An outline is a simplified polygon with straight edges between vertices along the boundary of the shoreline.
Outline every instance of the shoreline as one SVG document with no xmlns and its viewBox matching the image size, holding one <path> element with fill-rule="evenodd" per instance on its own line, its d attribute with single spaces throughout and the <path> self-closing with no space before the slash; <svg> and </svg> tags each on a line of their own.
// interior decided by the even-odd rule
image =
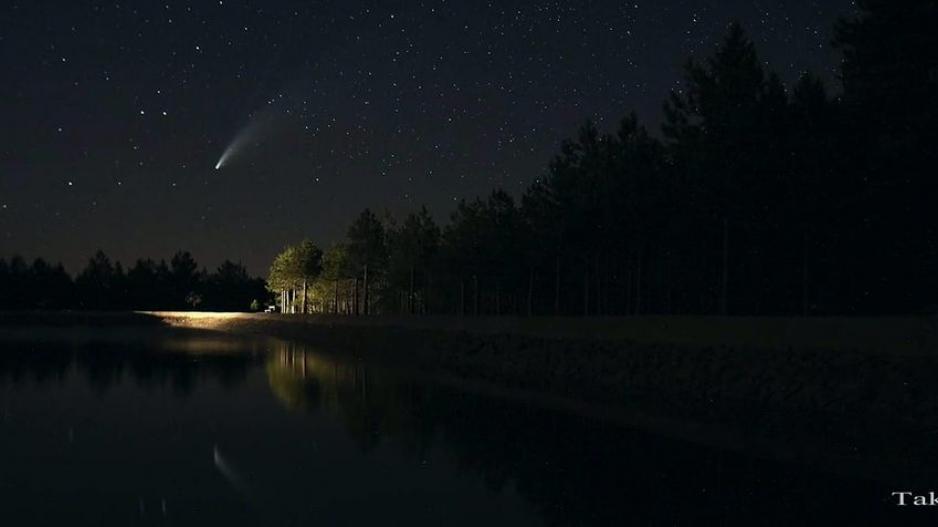
<svg viewBox="0 0 938 527">
<path fill-rule="evenodd" d="M 151 313 L 170 325 L 279 338 L 307 344 L 327 352 L 390 367 L 406 368 L 464 386 L 483 387 L 576 409 L 581 414 L 617 415 L 621 421 L 688 439 L 701 434 L 726 447 L 733 445 L 767 456 L 827 467 L 834 472 L 851 472 L 851 467 L 889 479 L 920 474 L 933 454 L 931 444 L 938 425 L 938 346 L 930 347 L 938 321 L 929 317 L 885 319 L 731 319 L 651 317 L 626 321 L 619 319 L 457 319 L 359 318 L 275 315 L 225 315 L 178 313 Z M 683 326 L 684 331 L 662 339 L 660 331 Z M 534 331 L 544 324 L 553 325 L 547 336 Z M 659 327 L 659 333 L 636 333 L 642 327 Z M 825 328 L 837 329 L 829 335 L 817 333 Z M 888 347 L 882 343 L 894 339 L 900 341 Z"/>
<path fill-rule="evenodd" d="M 491 392 L 507 398 L 534 401 L 567 411 L 646 429 L 691 441 L 696 437 L 700 441 L 842 473 L 857 472 L 886 481 L 925 473 L 938 420 L 938 347 L 927 348 L 938 320 L 926 317 L 891 320 L 891 326 L 866 319 L 803 320 L 815 328 L 841 327 L 839 347 L 820 346 L 834 337 L 803 333 L 794 344 L 778 340 L 781 330 L 796 331 L 805 326 L 791 320 L 767 319 L 754 326 L 776 330 L 757 342 L 754 328 L 728 339 L 727 330 L 753 321 L 719 319 L 706 335 L 677 331 L 672 339 L 633 333 L 640 327 L 697 327 L 715 320 L 654 317 L 611 328 L 622 320 L 511 320 L 369 317 L 360 318 L 218 313 L 150 312 L 145 313 L 0 314 L 0 335 L 5 327 L 92 326 L 155 325 L 270 338 L 305 344 L 324 353 L 407 371 L 454 386 Z M 899 345 L 879 348 L 873 344 L 905 331 Z M 547 336 L 532 332 L 544 324 L 554 325 Z M 878 338 L 867 338 L 863 347 L 852 345 L 878 331 Z"/>
<path fill-rule="evenodd" d="M 113 326 L 160 325 L 255 333 L 299 332 L 303 329 L 339 328 L 480 335 L 504 335 L 553 341 L 623 342 L 646 345 L 674 345 L 684 347 L 722 347 L 785 351 L 823 350 L 835 352 L 848 351 L 866 352 L 879 355 L 938 356 L 938 316 L 842 317 L 760 317 L 670 316 L 659 315 L 622 317 L 543 317 L 399 316 L 286 315 L 261 313 L 162 311 L 65 311 L 0 311 L 0 328 L 14 326 Z"/>
<path fill-rule="evenodd" d="M 262 331 L 320 327 L 377 328 L 394 331 L 420 331 L 514 336 L 550 340 L 621 342 L 655 345 L 674 345 L 696 347 L 739 347 L 768 350 L 796 350 L 823 349 L 831 351 L 860 351 L 889 354 L 938 356 L 938 316 L 883 317 L 728 317 L 706 316 L 560 317 L 466 317 L 437 315 L 427 316 L 357 316 L 145 311 L 139 311 L 135 315 L 155 317 L 168 324 L 210 329 Z"/>
</svg>

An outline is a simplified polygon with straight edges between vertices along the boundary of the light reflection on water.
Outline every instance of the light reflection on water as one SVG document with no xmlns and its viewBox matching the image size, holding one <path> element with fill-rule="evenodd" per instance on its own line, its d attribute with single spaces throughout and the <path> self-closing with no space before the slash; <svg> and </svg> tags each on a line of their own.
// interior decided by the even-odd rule
<svg viewBox="0 0 938 527">
<path fill-rule="evenodd" d="M 888 511 L 888 491 L 876 483 L 842 478 L 659 437 L 596 420 L 470 392 L 291 343 L 178 331 L 110 332 L 99 330 L 78 335 L 0 338 L 0 496 L 5 516 L 16 523 L 129 524 L 357 524 L 496 525 L 721 524 L 786 523 L 805 518 L 867 521 Z"/>
</svg>

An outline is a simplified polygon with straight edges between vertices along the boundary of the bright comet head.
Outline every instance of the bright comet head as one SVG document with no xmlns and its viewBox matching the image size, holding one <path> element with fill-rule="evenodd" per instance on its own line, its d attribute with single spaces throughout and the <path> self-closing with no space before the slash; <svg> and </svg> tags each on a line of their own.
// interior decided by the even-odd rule
<svg viewBox="0 0 938 527">
<path fill-rule="evenodd" d="M 227 146 L 215 166 L 215 170 L 220 170 L 223 166 L 227 166 L 238 153 L 251 143 L 253 139 L 268 130 L 274 125 L 276 114 L 263 114 L 253 116 L 245 127 L 241 129 L 231 142 Z"/>
</svg>

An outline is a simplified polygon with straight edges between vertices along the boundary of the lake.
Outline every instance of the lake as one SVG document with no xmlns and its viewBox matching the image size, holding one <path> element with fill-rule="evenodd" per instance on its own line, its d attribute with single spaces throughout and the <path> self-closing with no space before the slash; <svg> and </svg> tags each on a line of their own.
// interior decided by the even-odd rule
<svg viewBox="0 0 938 527">
<path fill-rule="evenodd" d="M 885 482 L 859 474 L 834 474 L 800 464 L 788 464 L 730 449 L 662 435 L 520 397 L 362 362 L 334 350 L 321 350 L 290 342 L 161 328 L 7 329 L 0 334 L 0 524 L 11 525 L 644 525 L 880 524 L 897 511 L 889 494 L 907 482 Z M 924 511 L 903 510 L 906 519 L 925 518 Z"/>
</svg>

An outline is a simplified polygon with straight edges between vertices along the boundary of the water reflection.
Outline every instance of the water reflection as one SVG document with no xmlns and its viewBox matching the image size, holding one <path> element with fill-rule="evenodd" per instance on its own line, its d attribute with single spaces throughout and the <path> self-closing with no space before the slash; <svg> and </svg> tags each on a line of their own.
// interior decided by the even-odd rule
<svg viewBox="0 0 938 527">
<path fill-rule="evenodd" d="M 114 333 L 58 333 L 46 331 L 27 341 L 22 335 L 3 335 L 0 339 L 0 382 L 22 383 L 29 382 L 41 384 L 51 382 L 62 383 L 71 372 L 79 375 L 96 391 L 103 394 L 124 380 L 129 380 L 142 387 L 156 387 L 171 385 L 178 394 L 187 396 L 198 383 L 210 379 L 216 379 L 224 386 L 233 387 L 244 380 L 252 364 L 267 347 L 263 341 L 228 338 L 196 332 L 171 332 L 136 329 L 132 338 Z"/>
<path fill-rule="evenodd" d="M 267 360 L 266 369 L 272 391 L 286 408 L 298 412 L 323 412 L 341 421 L 357 444 L 364 450 L 376 449 L 384 440 L 400 445 L 401 455 L 419 464 L 424 453 L 440 447 L 453 455 L 462 469 L 480 474 L 492 493 L 510 486 L 535 506 L 546 523 L 555 525 L 666 524 L 753 524 L 798 522 L 806 517 L 842 519 L 854 517 L 866 521 L 888 512 L 883 492 L 875 483 L 812 473 L 804 467 L 790 466 L 657 437 L 587 418 L 505 401 L 426 380 L 416 381 L 407 373 L 372 367 L 290 343 L 281 343 Z"/>
<path fill-rule="evenodd" d="M 345 389 L 362 390 L 363 384 L 335 383 L 339 395 L 331 399 L 349 420 L 335 420 L 323 389 L 310 389 L 312 378 L 298 364 L 297 375 L 276 376 L 286 369 L 266 371 L 270 342 L 242 339 L 216 341 L 218 337 L 189 331 L 141 331 L 121 338 L 101 334 L 4 338 L 0 335 L 0 524 L 173 525 L 373 525 L 397 519 L 410 525 L 477 525 L 495 517 L 513 526 L 538 523 L 516 493 L 488 494 L 475 476 L 459 472 L 448 459 L 432 456 L 401 458 L 396 449 L 382 448 L 372 409 L 349 407 L 347 402 L 372 401 L 369 387 L 349 399 Z M 291 403 L 291 412 L 283 411 L 283 400 Z"/>
<path fill-rule="evenodd" d="M 42 511 L 61 524 L 76 516 L 102 519 L 95 524 L 132 524 L 156 514 L 156 524 L 373 524 L 408 518 L 408 524 L 523 524 L 530 521 L 552 525 L 795 524 L 812 517 L 814 523 L 887 523 L 890 486 L 861 479 L 829 476 L 802 466 L 788 465 L 662 437 L 592 418 L 475 390 L 404 371 L 376 367 L 338 352 L 329 353 L 289 342 L 236 338 L 196 332 L 139 331 L 132 333 L 0 338 L 0 467 L 0 504 L 17 503 L 30 515 Z M 167 390 L 182 397 L 162 397 Z M 217 384 L 226 390 L 202 389 Z M 86 398 L 86 384 L 95 395 Z"/>
<path fill-rule="evenodd" d="M 344 362 L 321 355 L 300 345 L 285 342 L 278 345 L 275 352 L 269 356 L 266 366 L 268 380 L 272 391 L 285 406 L 293 411 L 324 412 L 339 419 L 356 443 L 365 452 L 377 446 L 384 434 L 391 430 L 397 431 L 413 429 L 395 421 L 409 418 L 410 414 L 404 406 L 402 387 L 398 380 L 389 374 L 377 375 L 360 361 Z M 410 449 L 419 453 L 420 448 Z"/>
</svg>

